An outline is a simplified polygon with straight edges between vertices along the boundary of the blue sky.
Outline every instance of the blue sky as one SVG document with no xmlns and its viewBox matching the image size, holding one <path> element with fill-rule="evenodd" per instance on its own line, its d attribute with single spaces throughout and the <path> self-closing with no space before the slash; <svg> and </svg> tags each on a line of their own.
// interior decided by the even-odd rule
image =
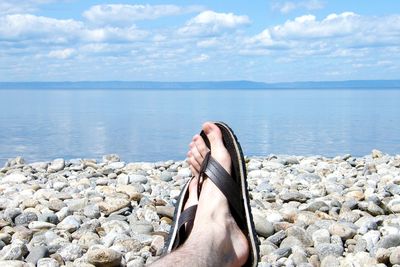
<svg viewBox="0 0 400 267">
<path fill-rule="evenodd" d="M 249 80 L 269 82 L 372 79 L 400 79 L 400 1 L 387 0 L 377 1 L 329 1 L 315 0 L 283 1 L 279 0 L 191 1 L 127 1 L 27 0 L 0 0 L 0 81 L 55 81 L 122 80 L 179 81 L 230 80 Z"/>
</svg>

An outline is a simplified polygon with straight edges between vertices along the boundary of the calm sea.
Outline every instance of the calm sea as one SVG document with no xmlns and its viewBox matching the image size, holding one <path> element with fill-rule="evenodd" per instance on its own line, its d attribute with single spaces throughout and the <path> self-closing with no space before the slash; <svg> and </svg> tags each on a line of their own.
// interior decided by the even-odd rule
<svg viewBox="0 0 400 267">
<path fill-rule="evenodd" d="M 29 162 L 49 160 L 59 157 L 68 158 L 101 158 L 103 154 L 118 153 L 124 161 L 156 161 L 172 159 L 181 160 L 185 158 L 188 144 L 194 134 L 199 132 L 202 122 L 209 120 L 219 120 L 227 122 L 235 130 L 246 155 L 264 156 L 270 154 L 313 155 L 335 156 L 349 153 L 355 156 L 365 155 L 375 148 L 391 154 L 400 154 L 400 90 L 385 90 L 381 89 L 369 90 L 339 90 L 132 90 L 0 90 L 0 165 L 4 164 L 7 158 L 22 156 Z"/>
</svg>

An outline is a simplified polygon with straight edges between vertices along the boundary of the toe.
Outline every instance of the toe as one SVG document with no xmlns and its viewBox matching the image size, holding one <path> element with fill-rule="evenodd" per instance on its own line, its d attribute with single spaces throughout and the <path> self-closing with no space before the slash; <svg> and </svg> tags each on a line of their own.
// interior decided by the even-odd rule
<svg viewBox="0 0 400 267">
<path fill-rule="evenodd" d="M 200 135 L 194 142 L 195 147 L 196 145 L 197 150 L 200 154 L 202 158 L 205 158 L 208 152 L 209 152 L 209 148 L 206 145 L 202 137 Z"/>
<path fill-rule="evenodd" d="M 222 138 L 222 134 L 220 130 L 217 125 L 216 125 L 213 123 L 207 122 L 203 124 L 203 130 L 205 133 L 210 142 L 211 147 L 220 147 L 222 144 L 223 146 Z"/>
</svg>

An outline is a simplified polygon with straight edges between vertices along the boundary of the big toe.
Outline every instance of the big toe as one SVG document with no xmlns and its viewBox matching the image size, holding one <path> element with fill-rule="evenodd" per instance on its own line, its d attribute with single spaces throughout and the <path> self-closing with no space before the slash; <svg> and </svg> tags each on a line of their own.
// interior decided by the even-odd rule
<svg viewBox="0 0 400 267">
<path fill-rule="evenodd" d="M 222 135 L 221 131 L 218 126 L 213 123 L 209 122 L 207 122 L 203 124 L 203 130 L 210 142 L 211 149 L 216 148 L 223 146 Z"/>
<path fill-rule="evenodd" d="M 216 125 L 213 123 L 207 122 L 203 124 L 203 130 L 210 142 L 211 150 L 211 155 L 225 168 L 228 173 L 230 173 L 231 161 L 230 156 L 227 150 L 224 145 L 220 128 Z"/>
</svg>

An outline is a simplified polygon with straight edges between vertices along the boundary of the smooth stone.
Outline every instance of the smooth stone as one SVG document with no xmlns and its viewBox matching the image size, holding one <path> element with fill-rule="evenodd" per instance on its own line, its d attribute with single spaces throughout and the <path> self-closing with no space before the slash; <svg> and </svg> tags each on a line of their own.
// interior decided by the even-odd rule
<svg viewBox="0 0 400 267">
<path fill-rule="evenodd" d="M 32 267 L 32 266 L 22 261 L 16 260 L 0 260 L 0 266 L 9 267 Z"/>
<path fill-rule="evenodd" d="M 82 257 L 83 253 L 82 247 L 77 244 L 73 244 L 73 243 L 71 244 L 67 244 L 59 249 L 58 254 L 62 257 L 64 261 L 73 261 L 81 257 Z"/>
<path fill-rule="evenodd" d="M 17 184 L 26 183 L 24 182 L 31 180 L 23 174 L 21 173 L 13 173 L 1 178 L 0 181 L 2 183 L 8 183 Z"/>
<path fill-rule="evenodd" d="M 22 214 L 18 215 L 15 219 L 15 224 L 18 225 L 27 225 L 31 222 L 33 221 L 37 221 L 38 220 L 38 216 L 33 212 L 23 212 Z"/>
<path fill-rule="evenodd" d="M 98 267 L 109 267 L 120 266 L 121 262 L 122 256 L 121 254 L 111 249 L 105 248 L 100 248 L 98 249 L 91 249 L 87 252 L 86 256 L 88 262 Z"/>
<path fill-rule="evenodd" d="M 68 208 L 68 210 L 73 212 L 80 211 L 86 207 L 88 202 L 88 199 L 84 198 L 80 199 L 73 199 L 65 200 L 65 202 Z"/>
<path fill-rule="evenodd" d="M 298 249 L 293 250 L 291 257 L 291 259 L 296 266 L 298 266 L 304 263 L 308 263 L 307 257 L 307 253 L 306 252 L 302 250 L 297 248 Z"/>
<path fill-rule="evenodd" d="M 129 206 L 130 205 L 130 201 L 128 199 L 111 197 L 107 197 L 103 202 L 99 202 L 98 204 L 101 211 L 102 212 L 107 216 L 116 211 Z"/>
<path fill-rule="evenodd" d="M 174 210 L 176 209 L 172 206 L 156 206 L 156 210 L 158 215 L 165 217 L 171 218 L 172 219 L 174 215 Z"/>
<path fill-rule="evenodd" d="M 337 256 L 331 255 L 327 255 L 326 257 L 322 259 L 320 267 L 340 267 L 340 263 Z"/>
<path fill-rule="evenodd" d="M 351 254 L 346 255 L 346 257 L 341 259 L 340 262 L 340 266 L 344 266 L 345 267 L 349 266 L 354 266 L 354 263 L 357 263 L 357 266 L 363 267 L 376 266 L 377 262 L 376 259 L 371 257 L 369 253 L 365 252 L 359 252 L 355 254 Z"/>
<path fill-rule="evenodd" d="M 312 239 L 314 243 L 315 248 L 316 247 L 320 244 L 325 243 L 330 243 L 330 234 L 328 230 L 326 229 L 318 229 L 320 230 L 316 230 L 312 235 Z"/>
<path fill-rule="evenodd" d="M 257 214 L 254 214 L 254 217 L 253 217 L 256 230 L 257 234 L 258 234 L 264 237 L 268 237 L 274 234 L 274 229 L 273 224 L 266 219 L 266 218 L 261 216 Z"/>
<path fill-rule="evenodd" d="M 56 227 L 56 225 L 51 223 L 39 221 L 33 221 L 29 223 L 28 228 L 32 230 L 43 230 L 52 228 Z"/>
<path fill-rule="evenodd" d="M 107 168 L 114 169 L 112 170 L 121 169 L 125 167 L 125 163 L 123 162 L 113 162 L 109 163 L 106 167 Z"/>
<path fill-rule="evenodd" d="M 356 230 L 349 226 L 343 223 L 334 223 L 329 227 L 329 231 L 331 235 L 335 235 L 339 236 L 344 240 L 352 238 L 356 233 Z"/>
<path fill-rule="evenodd" d="M 183 177 L 190 177 L 192 174 L 191 170 L 189 169 L 191 168 L 181 168 L 180 170 L 179 168 L 177 175 Z"/>
<path fill-rule="evenodd" d="M 390 255 L 390 263 L 394 265 L 395 264 L 400 264 L 400 247 L 397 247 L 393 249 Z"/>
<path fill-rule="evenodd" d="M 271 236 L 269 236 L 266 240 L 272 243 L 272 244 L 279 245 L 282 241 L 283 240 L 286 238 L 286 234 L 285 231 L 281 230 Z"/>
<path fill-rule="evenodd" d="M 106 163 L 111 162 L 118 162 L 120 161 L 120 157 L 116 154 L 107 154 L 109 155 L 105 155 L 102 157 L 102 161 Z"/>
<path fill-rule="evenodd" d="M 59 211 L 64 207 L 66 206 L 64 202 L 62 200 L 58 199 L 51 199 L 48 204 L 48 208 L 51 210 L 55 211 Z"/>
<path fill-rule="evenodd" d="M 25 260 L 34 264 L 36 264 L 39 260 L 40 259 L 46 257 L 48 253 L 48 249 L 44 246 L 38 246 L 33 248 L 32 248 L 29 254 L 26 258 Z"/>
<path fill-rule="evenodd" d="M 153 232 L 154 230 L 153 226 L 150 224 L 146 222 L 137 222 L 132 224 L 131 223 L 131 228 L 132 232 L 140 234 L 149 234 Z"/>
<path fill-rule="evenodd" d="M 47 171 L 50 172 L 57 172 L 64 169 L 65 165 L 65 160 L 61 158 L 60 158 L 52 161 L 50 165 L 48 166 Z"/>
<path fill-rule="evenodd" d="M 81 224 L 79 220 L 77 220 L 73 215 L 69 215 L 71 216 L 68 216 L 57 225 L 57 229 L 64 230 L 65 230 L 71 233 L 75 231 L 79 228 Z"/>
<path fill-rule="evenodd" d="M 177 173 L 173 172 L 165 171 L 163 171 L 160 176 L 160 178 L 161 180 L 166 182 L 170 182 Z"/>
<path fill-rule="evenodd" d="M 394 235 L 391 235 L 385 236 L 380 239 L 376 245 L 376 248 L 388 248 L 400 246 L 400 235 L 398 234 Z"/>
<path fill-rule="evenodd" d="M 164 237 L 156 235 L 153 240 L 150 247 L 150 251 L 151 251 L 153 255 L 158 256 L 160 256 L 162 254 L 164 246 Z"/>
<path fill-rule="evenodd" d="M 101 215 L 99 206 L 96 204 L 91 204 L 84 207 L 84 211 L 83 212 L 86 217 L 94 219 L 95 218 L 99 218 Z"/>
<path fill-rule="evenodd" d="M 117 180 L 117 184 L 122 185 L 128 185 L 129 183 L 130 178 L 127 174 L 123 173 L 122 172 L 119 176 L 118 174 Z"/>
<path fill-rule="evenodd" d="M 21 240 L 16 240 L 11 244 L 4 247 L 3 248 L 0 252 L 0 260 L 22 260 L 24 256 L 28 253 L 28 250 L 24 242 L 20 241 Z"/>
<path fill-rule="evenodd" d="M 279 193 L 279 198 L 285 202 L 296 201 L 301 202 L 305 202 L 307 199 L 307 197 L 303 194 L 297 191 L 286 191 L 288 192 L 284 192 L 280 194 Z"/>
<path fill-rule="evenodd" d="M 279 248 L 291 248 L 296 247 L 305 248 L 304 244 L 297 238 L 293 236 L 287 236 L 280 244 Z"/>
<path fill-rule="evenodd" d="M 391 250 L 383 248 L 379 248 L 376 252 L 375 257 L 376 258 L 378 263 L 383 263 L 387 265 L 389 264 L 390 260 Z"/>
<path fill-rule="evenodd" d="M 292 226 L 286 230 L 286 234 L 288 237 L 292 236 L 298 239 L 303 245 L 305 247 L 313 246 L 313 242 L 311 238 L 307 232 L 302 228 L 297 226 Z"/>
<path fill-rule="evenodd" d="M 59 267 L 60 265 L 58 261 L 52 258 L 42 258 L 37 261 L 37 265 L 35 266 L 40 267 Z"/>
<path fill-rule="evenodd" d="M 323 244 L 319 244 L 316 248 L 318 257 L 322 260 L 327 256 L 330 255 L 334 255 L 332 256 L 338 257 L 342 256 L 344 250 L 342 246 L 336 244 L 332 244 L 322 243 Z"/>
<path fill-rule="evenodd" d="M 138 174 L 130 174 L 129 177 L 129 182 L 132 183 L 146 184 L 148 182 L 148 178 L 146 176 Z"/>
</svg>

